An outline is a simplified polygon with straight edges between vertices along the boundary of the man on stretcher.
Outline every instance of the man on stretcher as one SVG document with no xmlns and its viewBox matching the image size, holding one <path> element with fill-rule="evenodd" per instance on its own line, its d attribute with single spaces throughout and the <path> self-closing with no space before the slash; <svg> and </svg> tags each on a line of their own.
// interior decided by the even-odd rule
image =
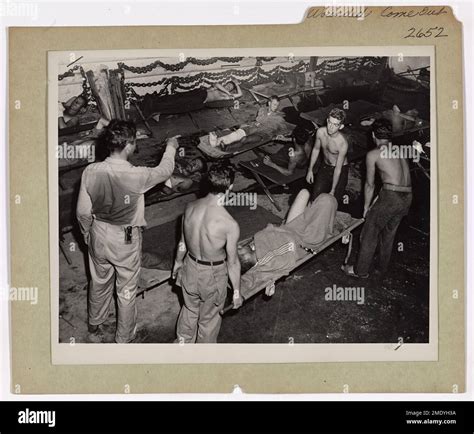
<svg viewBox="0 0 474 434">
<path fill-rule="evenodd" d="M 160 96 L 155 93 L 143 95 L 141 103 L 141 109 L 146 118 L 152 117 L 158 123 L 160 119 L 160 115 L 186 113 L 207 108 L 216 108 L 229 106 L 235 100 L 242 96 L 242 92 L 239 84 L 237 80 L 233 79 L 224 84 L 216 83 L 208 87 L 201 87 L 188 91 L 178 92 L 168 95 L 164 95 Z"/>
<path fill-rule="evenodd" d="M 224 149 L 229 145 L 236 142 L 245 142 L 248 140 L 252 140 L 253 135 L 265 133 L 271 135 L 278 135 L 286 129 L 286 123 L 283 116 L 283 113 L 279 111 L 280 100 L 278 96 L 272 96 L 269 100 L 266 106 L 260 108 L 257 113 L 255 121 L 248 124 L 241 125 L 241 127 L 235 131 L 220 137 L 219 138 L 215 132 L 209 132 L 209 143 L 213 148 L 218 146 Z"/>
<path fill-rule="evenodd" d="M 304 188 L 298 194 L 290 209 L 285 223 L 279 226 L 270 224 L 265 228 L 254 235 L 252 239 L 239 247 L 238 252 L 242 270 L 241 287 L 252 287 L 262 282 L 274 281 L 276 272 L 281 276 L 289 274 L 300 258 L 307 254 L 307 249 L 315 248 L 329 237 L 333 231 L 337 208 L 337 201 L 334 196 L 324 193 L 318 196 L 313 202 L 309 203 L 311 193 Z M 273 295 L 275 285 L 270 285 L 266 291 L 266 295 Z"/>
</svg>

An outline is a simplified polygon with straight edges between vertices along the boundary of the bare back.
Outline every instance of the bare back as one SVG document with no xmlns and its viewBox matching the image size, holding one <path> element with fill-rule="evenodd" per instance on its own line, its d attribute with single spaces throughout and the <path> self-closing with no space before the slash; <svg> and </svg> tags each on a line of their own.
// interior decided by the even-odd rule
<svg viewBox="0 0 474 434">
<path fill-rule="evenodd" d="M 326 127 L 320 127 L 317 132 L 317 137 L 320 141 L 325 163 L 332 166 L 335 166 L 340 152 L 345 153 L 347 152 L 348 144 L 346 139 L 342 133 L 338 132 L 333 135 L 329 135 Z M 347 156 L 344 160 L 343 165 L 349 164 L 347 163 Z"/>
<path fill-rule="evenodd" d="M 225 249 L 228 231 L 237 224 L 224 207 L 210 202 L 208 198 L 206 197 L 194 202 L 187 207 L 184 215 L 183 226 L 185 241 L 189 252 L 198 259 L 208 261 L 218 261 L 226 258 L 226 253 Z"/>
<path fill-rule="evenodd" d="M 375 163 L 381 177 L 382 182 L 385 183 L 401 186 L 411 186 L 411 179 L 409 166 L 407 161 L 405 158 L 393 157 L 387 158 L 380 148 L 377 148 L 370 152 L 376 152 L 376 158 Z M 393 149 L 397 145 L 391 145 Z"/>
</svg>

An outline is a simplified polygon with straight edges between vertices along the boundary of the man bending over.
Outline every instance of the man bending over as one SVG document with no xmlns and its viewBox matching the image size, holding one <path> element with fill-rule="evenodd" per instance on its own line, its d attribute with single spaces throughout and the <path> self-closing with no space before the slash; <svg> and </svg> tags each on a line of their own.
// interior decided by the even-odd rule
<svg viewBox="0 0 474 434">
<path fill-rule="evenodd" d="M 336 197 L 340 204 L 348 181 L 348 162 L 346 157 L 348 150 L 348 143 L 345 137 L 340 131 L 344 127 L 345 113 L 342 109 L 335 108 L 331 110 L 327 119 L 327 126 L 318 129 L 316 135 L 316 139 L 312 153 L 306 179 L 309 184 L 314 184 L 313 191 L 311 198 L 313 200 L 322 193 L 328 193 Z M 323 160 L 315 175 L 312 170 L 316 164 L 321 148 L 323 152 Z"/>
</svg>

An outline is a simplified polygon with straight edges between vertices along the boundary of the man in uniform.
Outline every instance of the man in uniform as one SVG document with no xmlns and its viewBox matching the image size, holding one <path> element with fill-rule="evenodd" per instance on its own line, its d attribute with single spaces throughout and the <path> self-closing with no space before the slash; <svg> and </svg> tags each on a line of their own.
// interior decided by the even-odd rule
<svg viewBox="0 0 474 434">
<path fill-rule="evenodd" d="M 137 167 L 128 162 L 128 158 L 136 150 L 136 128 L 133 122 L 118 120 L 112 120 L 99 140 L 109 150 L 109 157 L 104 161 L 91 164 L 83 171 L 77 207 L 77 216 L 84 239 L 88 247 L 91 282 L 88 296 L 89 340 L 99 342 L 103 339 L 99 326 L 106 321 L 115 286 L 117 294 L 117 327 L 115 337 L 116 343 L 128 343 L 136 337 L 137 314 L 135 300 L 141 263 L 142 228 L 146 225 L 144 217 L 144 193 L 159 183 L 166 181 L 173 174 L 175 153 L 178 146 L 176 138 L 168 139 L 166 150 L 159 165 L 155 167 Z"/>
<path fill-rule="evenodd" d="M 226 194 L 232 187 L 234 173 L 230 167 L 219 166 L 210 169 L 208 174 L 209 192 L 207 196 L 192 203 L 187 206 L 183 218 L 182 231 L 173 270 L 173 276 L 182 288 L 184 300 L 177 322 L 177 341 L 185 343 L 216 343 L 222 320 L 220 314 L 226 299 L 228 279 L 232 283 L 234 308 L 238 308 L 243 303 L 240 294 L 240 264 L 237 252 L 237 244 L 240 234 L 240 229 L 238 224 L 224 207 Z"/>
</svg>

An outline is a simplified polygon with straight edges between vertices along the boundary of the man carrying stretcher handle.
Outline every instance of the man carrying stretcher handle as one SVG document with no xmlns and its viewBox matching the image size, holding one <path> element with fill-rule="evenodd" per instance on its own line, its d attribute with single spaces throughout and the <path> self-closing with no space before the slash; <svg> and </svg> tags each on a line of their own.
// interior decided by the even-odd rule
<svg viewBox="0 0 474 434">
<path fill-rule="evenodd" d="M 387 271 L 394 241 L 397 230 L 403 217 L 408 214 L 412 200 L 412 192 L 410 170 L 407 160 L 399 157 L 400 153 L 390 155 L 387 150 L 389 145 L 392 150 L 396 145 L 391 144 L 392 132 L 392 124 L 387 118 L 374 121 L 372 135 L 377 147 L 368 153 L 366 159 L 366 167 L 367 177 L 364 192 L 364 215 L 366 221 L 362 230 L 360 240 L 360 248 L 356 265 L 348 265 L 341 267 L 348 276 L 365 278 L 369 277 L 369 269 L 372 263 L 375 252 L 378 246 L 378 264 L 375 273 L 382 274 Z M 376 169 L 378 169 L 383 185 L 376 200 L 372 203 L 375 187 L 374 182 Z"/>
<path fill-rule="evenodd" d="M 237 252 L 237 244 L 240 234 L 240 227 L 224 207 L 225 194 L 232 189 L 234 173 L 230 167 L 216 166 L 208 171 L 209 195 L 190 204 L 185 209 L 180 240 L 173 269 L 173 277 L 178 285 L 182 287 L 184 302 L 179 315 L 177 325 L 177 343 L 216 343 L 222 320 L 220 313 L 226 300 L 228 279 L 229 277 L 234 291 L 233 298 L 234 309 L 240 307 L 242 303 L 240 292 L 240 264 Z"/>
</svg>

